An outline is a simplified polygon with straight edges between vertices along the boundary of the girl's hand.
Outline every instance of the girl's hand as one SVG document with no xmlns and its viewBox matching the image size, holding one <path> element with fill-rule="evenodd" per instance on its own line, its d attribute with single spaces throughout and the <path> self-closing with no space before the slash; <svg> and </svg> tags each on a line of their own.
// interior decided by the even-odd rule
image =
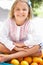
<svg viewBox="0 0 43 65">
<path fill-rule="evenodd" d="M 0 54 L 0 62 L 4 62 L 10 60 L 9 55 Z"/>
<path fill-rule="evenodd" d="M 16 51 L 24 51 L 26 49 L 22 48 L 16 47 L 13 49 Z"/>
<path fill-rule="evenodd" d="M 13 44 L 17 47 L 24 47 L 25 46 L 24 43 L 15 43 Z"/>
</svg>

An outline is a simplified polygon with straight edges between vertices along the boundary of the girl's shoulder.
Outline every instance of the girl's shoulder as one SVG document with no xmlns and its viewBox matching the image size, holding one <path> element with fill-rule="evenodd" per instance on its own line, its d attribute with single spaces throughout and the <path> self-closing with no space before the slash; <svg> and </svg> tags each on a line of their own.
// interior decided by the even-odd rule
<svg viewBox="0 0 43 65">
<path fill-rule="evenodd" d="M 13 19 L 10 18 L 6 19 L 6 22 L 11 22 L 12 20 Z"/>
<path fill-rule="evenodd" d="M 38 23 L 37 18 L 33 18 L 32 20 L 31 18 L 29 25 L 32 26 L 36 26 L 39 22 Z"/>
<path fill-rule="evenodd" d="M 3 23 L 7 25 L 11 23 L 9 22 L 12 22 L 12 19 L 8 18 L 6 20 L 5 19 Z"/>
</svg>

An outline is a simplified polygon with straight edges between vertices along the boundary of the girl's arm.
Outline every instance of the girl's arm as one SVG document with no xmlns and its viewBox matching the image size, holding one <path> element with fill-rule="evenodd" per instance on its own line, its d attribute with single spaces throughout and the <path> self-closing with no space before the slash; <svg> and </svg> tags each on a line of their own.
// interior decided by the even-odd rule
<svg viewBox="0 0 43 65">
<path fill-rule="evenodd" d="M 18 51 L 18 52 L 21 51 L 27 51 L 25 49 L 27 48 L 17 47 L 15 46 L 13 50 Z"/>
<path fill-rule="evenodd" d="M 0 59 L 1 57 L 0 62 L 8 61 L 14 58 L 23 57 L 30 56 L 30 55 L 35 53 L 39 50 L 40 46 L 38 45 L 35 46 L 29 49 L 25 49 L 24 51 L 19 51 L 15 53 L 8 55 L 0 54 Z"/>
<path fill-rule="evenodd" d="M 20 51 L 13 54 L 9 55 L 10 59 L 15 58 L 28 56 L 32 54 L 37 52 L 39 50 L 40 46 L 38 45 L 36 46 L 35 46 L 29 49 L 25 49 L 24 51 Z"/>
<path fill-rule="evenodd" d="M 13 43 L 8 36 L 9 34 L 9 23 L 8 22 L 10 21 L 5 21 L 2 25 L 2 27 L 0 29 L 0 40 L 1 44 L 2 44 L 8 49 L 11 51 L 15 46 L 14 44 L 13 46 Z"/>
<path fill-rule="evenodd" d="M 17 47 L 25 47 L 27 46 L 23 43 L 25 42 L 14 42 L 13 44 Z"/>
</svg>

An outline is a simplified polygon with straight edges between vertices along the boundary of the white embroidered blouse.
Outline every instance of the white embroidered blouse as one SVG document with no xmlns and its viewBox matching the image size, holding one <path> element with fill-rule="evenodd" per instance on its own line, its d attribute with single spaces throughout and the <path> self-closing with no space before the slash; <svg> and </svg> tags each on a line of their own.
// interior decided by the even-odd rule
<svg viewBox="0 0 43 65">
<path fill-rule="evenodd" d="M 16 46 L 12 44 L 14 43 L 12 42 L 23 42 L 26 46 L 31 47 L 34 45 L 40 44 L 40 40 L 38 35 L 37 35 L 34 27 L 33 22 L 30 21 L 26 21 L 22 26 L 17 26 L 15 22 L 16 21 L 11 20 L 13 19 L 9 19 L 3 23 L 3 25 L 0 30 L 0 42 L 6 46 L 9 50 L 11 50 Z"/>
</svg>

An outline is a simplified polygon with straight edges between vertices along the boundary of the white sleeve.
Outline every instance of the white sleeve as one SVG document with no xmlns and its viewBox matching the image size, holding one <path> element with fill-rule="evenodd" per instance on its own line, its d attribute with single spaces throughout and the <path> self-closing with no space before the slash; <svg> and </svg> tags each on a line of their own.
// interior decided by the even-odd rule
<svg viewBox="0 0 43 65">
<path fill-rule="evenodd" d="M 2 25 L 0 29 L 0 42 L 6 46 L 6 49 L 7 47 L 10 51 L 16 46 L 14 45 L 13 44 L 13 43 L 8 36 L 9 32 L 9 24 L 8 26 L 7 22 L 3 22 L 5 23 L 2 23 Z"/>
<path fill-rule="evenodd" d="M 41 42 L 40 36 L 38 35 L 36 29 L 34 28 L 36 28 L 34 24 L 35 23 L 30 23 L 29 32 L 28 31 L 28 36 L 27 40 L 24 41 L 24 44 L 27 46 L 32 47 L 32 46 L 40 44 Z"/>
</svg>

